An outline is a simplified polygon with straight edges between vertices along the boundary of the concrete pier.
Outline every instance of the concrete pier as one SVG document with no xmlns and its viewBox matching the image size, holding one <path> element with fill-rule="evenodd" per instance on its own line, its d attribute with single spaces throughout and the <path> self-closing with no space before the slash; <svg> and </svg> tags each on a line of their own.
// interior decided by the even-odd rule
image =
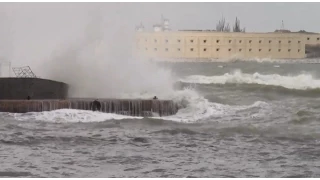
<svg viewBox="0 0 320 180">
<path fill-rule="evenodd" d="M 177 105 L 173 101 L 169 100 L 150 100 L 132 99 L 134 100 L 126 99 L 98 99 L 101 104 L 101 110 L 102 112 L 119 114 L 133 116 L 139 116 L 150 117 L 155 113 L 161 116 L 166 116 L 175 114 L 178 110 Z M 0 100 L 0 112 L 23 113 L 29 112 L 33 112 L 50 111 L 60 109 L 70 109 L 91 110 L 91 103 L 95 100 L 91 99 L 77 99 L 57 100 L 53 100 L 46 100 Z"/>
</svg>

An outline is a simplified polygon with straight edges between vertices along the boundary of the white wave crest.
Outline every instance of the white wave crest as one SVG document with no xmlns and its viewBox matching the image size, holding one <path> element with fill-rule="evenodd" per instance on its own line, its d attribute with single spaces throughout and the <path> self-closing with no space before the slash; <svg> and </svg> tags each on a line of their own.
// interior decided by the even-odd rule
<svg viewBox="0 0 320 180">
<path fill-rule="evenodd" d="M 57 110 L 40 112 L 36 112 L 20 113 L 22 114 L 16 113 L 9 113 L 8 116 L 10 116 L 16 120 L 23 121 L 42 121 L 56 123 L 75 123 L 80 122 L 85 123 L 96 122 L 100 122 L 108 120 L 134 119 L 142 119 L 142 117 L 134 117 L 108 113 L 96 112 L 84 110 L 68 109 L 61 109 Z"/>
<path fill-rule="evenodd" d="M 184 79 L 181 79 L 182 82 L 190 83 L 207 84 L 257 84 L 266 85 L 281 86 L 290 89 L 296 89 L 300 90 L 313 89 L 320 88 L 320 80 L 315 78 L 310 74 L 302 74 L 294 76 L 284 76 L 277 74 L 264 75 L 257 72 L 253 74 L 249 74 L 243 73 L 239 70 L 232 73 L 227 73 L 223 75 L 217 76 L 209 76 L 195 75 L 189 76 Z"/>
<path fill-rule="evenodd" d="M 225 119 L 232 118 L 238 116 L 242 116 L 241 111 L 245 111 L 253 108 L 257 108 L 258 112 L 250 114 L 256 118 L 263 116 L 263 109 L 269 108 L 269 104 L 261 101 L 257 101 L 251 105 L 233 106 L 222 104 L 211 102 L 207 99 L 206 99 L 191 88 L 186 88 L 181 91 L 177 91 L 173 100 L 178 103 L 181 107 L 177 113 L 177 114 L 171 116 L 161 117 L 154 117 L 154 118 L 174 121 L 188 123 L 192 123 L 204 120 L 216 121 L 217 118 L 221 118 Z"/>
</svg>

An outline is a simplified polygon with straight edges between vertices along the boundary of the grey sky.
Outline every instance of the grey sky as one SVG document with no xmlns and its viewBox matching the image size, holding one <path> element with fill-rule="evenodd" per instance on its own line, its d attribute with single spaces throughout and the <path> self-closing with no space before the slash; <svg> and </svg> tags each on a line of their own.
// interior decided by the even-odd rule
<svg viewBox="0 0 320 180">
<path fill-rule="evenodd" d="M 103 21 L 102 27 L 102 31 L 106 39 L 106 43 L 111 47 L 128 45 L 128 43 L 133 34 L 134 27 L 141 22 L 148 28 L 159 21 L 162 14 L 171 21 L 171 27 L 174 29 L 214 29 L 217 22 L 223 14 L 228 22 L 232 25 L 237 15 L 240 20 L 242 27 L 246 27 L 246 31 L 273 31 L 281 26 L 281 20 L 284 20 L 285 28 L 296 31 L 302 29 L 309 31 L 320 32 L 320 26 L 318 22 L 318 14 L 320 11 L 320 3 L 2 3 L 0 7 L 2 14 L 7 13 L 7 19 L 2 16 L 2 27 L 7 27 L 12 30 L 11 33 L 2 28 L 1 35 L 2 41 L 0 45 L 6 49 L 5 54 L 12 60 L 14 65 L 26 65 L 32 63 L 33 67 L 36 68 L 47 59 L 51 57 L 53 52 L 67 44 L 83 38 L 87 24 L 89 23 L 90 17 L 89 11 L 96 13 L 100 8 Z"/>
</svg>

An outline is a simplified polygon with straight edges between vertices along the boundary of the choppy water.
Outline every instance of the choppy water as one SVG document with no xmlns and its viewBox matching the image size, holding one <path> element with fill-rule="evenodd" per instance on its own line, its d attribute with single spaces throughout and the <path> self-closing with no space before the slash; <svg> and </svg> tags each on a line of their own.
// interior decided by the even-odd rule
<svg viewBox="0 0 320 180">
<path fill-rule="evenodd" d="M 18 114 L 0 113 L 0 177 L 320 177 L 320 64 L 279 64 L 245 63 L 178 63 L 165 66 L 177 74 L 178 78 L 187 89 L 177 91 L 175 95 L 177 101 L 182 101 L 186 108 L 182 109 L 174 116 L 162 118 L 137 118 L 94 112 L 71 110 L 61 110 L 50 112 Z"/>
</svg>

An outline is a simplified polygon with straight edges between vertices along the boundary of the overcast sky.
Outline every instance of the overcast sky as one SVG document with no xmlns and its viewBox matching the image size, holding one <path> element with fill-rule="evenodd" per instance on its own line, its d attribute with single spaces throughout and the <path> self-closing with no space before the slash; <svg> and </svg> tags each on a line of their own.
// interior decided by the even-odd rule
<svg viewBox="0 0 320 180">
<path fill-rule="evenodd" d="M 86 29 L 89 22 L 100 12 L 103 21 L 101 29 L 105 37 L 105 42 L 112 48 L 127 45 L 133 34 L 134 26 L 142 22 L 146 28 L 151 28 L 154 23 L 158 23 L 162 14 L 170 20 L 172 29 L 215 29 L 216 24 L 223 14 L 226 19 L 232 25 L 236 16 L 241 20 L 241 26 L 246 28 L 247 32 L 257 31 L 262 32 L 266 31 L 270 32 L 281 27 L 281 22 L 283 19 L 285 28 L 295 31 L 303 29 L 309 31 L 320 32 L 319 17 L 320 7 L 320 3 L 1 3 L 0 8 L 0 19 L 2 22 L 2 27 L 0 32 L 2 53 L 6 56 L 11 59 L 14 65 L 25 65 L 32 64 L 35 69 L 38 66 L 51 56 L 53 52 L 67 44 L 83 38 Z M 123 53 L 129 49 L 122 49 Z M 93 23 L 97 30 L 97 24 Z"/>
<path fill-rule="evenodd" d="M 210 29 L 215 28 L 216 23 L 223 14 L 232 25 L 236 16 L 240 19 L 242 24 L 250 31 L 272 31 L 277 28 L 281 28 L 281 22 L 283 19 L 286 28 L 294 30 L 307 29 L 305 30 L 320 32 L 320 27 L 317 23 L 320 10 L 320 3 L 27 3 L 16 3 L 8 5 L 6 9 L 18 17 L 22 18 L 26 21 L 30 20 L 34 23 L 41 23 L 46 17 L 48 21 L 57 20 L 61 20 L 59 14 L 64 17 L 64 21 L 66 22 L 75 20 L 72 13 L 81 13 L 95 6 L 103 9 L 104 18 L 108 19 L 112 22 L 119 19 L 121 24 L 125 24 L 129 26 L 133 26 L 142 21 L 146 26 L 150 27 L 159 20 L 162 14 L 171 20 L 172 27 L 175 29 Z M 35 18 L 37 16 L 41 17 Z"/>
</svg>

